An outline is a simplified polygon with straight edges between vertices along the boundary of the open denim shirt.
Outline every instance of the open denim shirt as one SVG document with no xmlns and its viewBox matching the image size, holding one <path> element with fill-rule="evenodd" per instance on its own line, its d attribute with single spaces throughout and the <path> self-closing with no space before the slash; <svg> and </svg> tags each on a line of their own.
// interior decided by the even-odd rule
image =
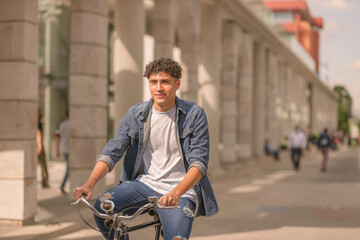
<svg viewBox="0 0 360 240">
<path fill-rule="evenodd" d="M 198 201 L 198 210 L 196 215 L 211 216 L 218 212 L 218 206 L 209 180 L 206 174 L 208 166 L 209 156 L 209 140 L 208 125 L 205 113 L 203 109 L 194 103 L 176 98 L 176 103 L 177 113 L 176 118 L 178 134 L 178 144 L 181 149 L 181 153 L 186 171 L 191 167 L 196 167 L 200 170 L 202 177 L 198 183 L 193 187 L 197 195 Z M 144 172 L 142 172 L 144 168 L 142 155 L 149 137 L 150 119 L 153 100 L 141 103 L 130 108 L 121 123 L 115 134 L 114 138 L 110 140 L 102 151 L 101 155 L 97 156 L 97 161 L 102 161 L 108 164 L 110 172 L 126 152 L 124 159 L 120 182 L 137 179 L 135 178 Z"/>
</svg>

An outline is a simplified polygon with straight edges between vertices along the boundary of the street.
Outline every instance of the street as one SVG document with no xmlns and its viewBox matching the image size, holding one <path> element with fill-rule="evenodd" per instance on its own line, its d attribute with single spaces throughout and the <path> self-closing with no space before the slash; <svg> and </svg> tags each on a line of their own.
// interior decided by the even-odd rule
<svg viewBox="0 0 360 240">
<path fill-rule="evenodd" d="M 297 172 L 293 170 L 287 152 L 282 153 L 280 162 L 267 158 L 258 163 L 253 163 L 242 166 L 232 167 L 224 174 L 214 177 L 213 185 L 219 205 L 220 211 L 216 216 L 208 218 L 201 217 L 196 219 L 193 228 L 191 239 L 196 240 L 211 239 L 258 240 L 262 239 L 273 240 L 289 239 L 296 240 L 314 239 L 319 240 L 336 240 L 340 239 L 353 240 L 360 240 L 360 210 L 359 201 L 360 197 L 359 150 L 349 149 L 344 149 L 330 153 L 328 171 L 324 173 L 320 172 L 321 155 L 314 147 L 310 153 L 305 154 L 301 164 L 301 169 Z M 99 233 L 84 226 L 82 230 L 66 235 L 55 238 L 56 240 L 73 239 L 101 239 Z M 133 239 L 153 239 L 153 229 L 139 231 L 133 234 Z"/>
</svg>

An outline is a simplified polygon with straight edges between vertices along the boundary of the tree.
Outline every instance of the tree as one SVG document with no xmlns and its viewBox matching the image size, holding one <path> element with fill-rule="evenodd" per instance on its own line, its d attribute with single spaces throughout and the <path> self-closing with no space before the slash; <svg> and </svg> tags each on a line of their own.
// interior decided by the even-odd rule
<svg viewBox="0 0 360 240">
<path fill-rule="evenodd" d="M 349 120 L 352 116 L 352 99 L 348 91 L 342 86 L 334 86 L 334 91 L 339 95 L 337 107 L 338 109 L 338 128 L 342 130 L 345 134 L 350 132 L 350 127 Z"/>
</svg>

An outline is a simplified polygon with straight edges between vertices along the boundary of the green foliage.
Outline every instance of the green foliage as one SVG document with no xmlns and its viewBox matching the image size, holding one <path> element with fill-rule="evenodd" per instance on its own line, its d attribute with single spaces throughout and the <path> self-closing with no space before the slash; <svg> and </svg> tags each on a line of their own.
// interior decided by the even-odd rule
<svg viewBox="0 0 360 240">
<path fill-rule="evenodd" d="M 344 133 L 349 133 L 350 128 L 349 119 L 351 116 L 344 105 L 340 102 L 339 101 L 337 105 L 338 109 L 338 127 L 343 130 Z"/>
<path fill-rule="evenodd" d="M 350 119 L 352 115 L 351 111 L 352 107 L 352 100 L 350 95 L 346 89 L 344 87 L 340 86 L 336 86 L 335 85 L 334 90 L 339 96 L 337 107 L 338 111 L 338 127 L 343 130 L 344 133 L 348 133 L 350 132 L 350 128 L 349 119 Z"/>
</svg>

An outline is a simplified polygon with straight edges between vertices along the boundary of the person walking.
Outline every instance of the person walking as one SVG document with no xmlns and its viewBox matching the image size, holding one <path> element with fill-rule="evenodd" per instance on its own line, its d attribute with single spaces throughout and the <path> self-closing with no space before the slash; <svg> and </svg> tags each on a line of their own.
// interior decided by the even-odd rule
<svg viewBox="0 0 360 240">
<path fill-rule="evenodd" d="M 65 120 L 60 123 L 59 128 L 59 129 L 55 131 L 55 136 L 56 156 L 60 158 L 60 151 L 64 158 L 66 166 L 66 168 L 64 176 L 60 187 L 60 192 L 65 193 L 67 192 L 64 190 L 66 182 L 67 182 L 69 174 L 69 116 L 68 109 L 65 113 Z"/>
<path fill-rule="evenodd" d="M 301 130 L 299 126 L 296 126 L 294 131 L 290 134 L 288 144 L 288 148 L 290 149 L 291 153 L 291 159 L 295 170 L 298 171 L 300 168 L 301 154 L 302 156 L 303 151 L 305 151 L 306 147 L 306 137 L 302 130 Z"/>
<path fill-rule="evenodd" d="M 111 170 L 121 158 L 125 154 L 120 182 L 117 186 L 104 193 L 107 198 L 111 197 L 115 204 L 115 212 L 129 207 L 140 206 L 146 203 L 149 196 L 157 196 L 159 203 L 165 206 L 177 206 L 181 208 L 171 209 L 157 209 L 162 224 L 164 240 L 181 239 L 189 239 L 195 215 L 212 216 L 218 212 L 218 206 L 207 173 L 209 158 L 209 138 L 208 125 L 205 112 L 202 108 L 194 103 L 180 99 L 175 95 L 180 86 L 181 66 L 171 58 L 160 58 L 151 62 L 146 66 L 144 75 L 148 80 L 151 97 L 149 101 L 140 103 L 130 108 L 120 124 L 113 139 L 108 142 L 102 152 L 97 158 L 97 162 L 89 178 L 84 185 L 75 188 L 73 192 L 76 199 L 83 195 L 90 199 L 94 185 Z M 95 221 L 104 237 L 112 239 L 113 233 L 109 233 L 109 229 L 104 226 L 104 219 L 95 216 Z M 100 207 L 101 199 L 100 195 L 94 206 L 98 211 L 103 212 Z M 125 239 L 124 235 L 121 239 Z"/>
<path fill-rule="evenodd" d="M 328 130 L 326 127 L 321 134 L 318 140 L 318 146 L 320 149 L 322 153 L 323 157 L 321 168 L 321 171 L 324 172 L 327 170 L 327 164 L 328 160 L 329 148 L 330 148 L 332 143 L 332 139 L 330 135 L 328 134 Z"/>
<path fill-rule="evenodd" d="M 41 169 L 42 183 L 42 188 L 48 188 L 50 187 L 49 182 L 49 176 L 47 167 L 46 156 L 44 149 L 43 138 L 43 128 L 41 120 L 42 116 L 42 113 L 40 109 L 38 111 L 38 127 L 36 136 L 37 148 L 38 163 L 39 163 Z"/>
</svg>

